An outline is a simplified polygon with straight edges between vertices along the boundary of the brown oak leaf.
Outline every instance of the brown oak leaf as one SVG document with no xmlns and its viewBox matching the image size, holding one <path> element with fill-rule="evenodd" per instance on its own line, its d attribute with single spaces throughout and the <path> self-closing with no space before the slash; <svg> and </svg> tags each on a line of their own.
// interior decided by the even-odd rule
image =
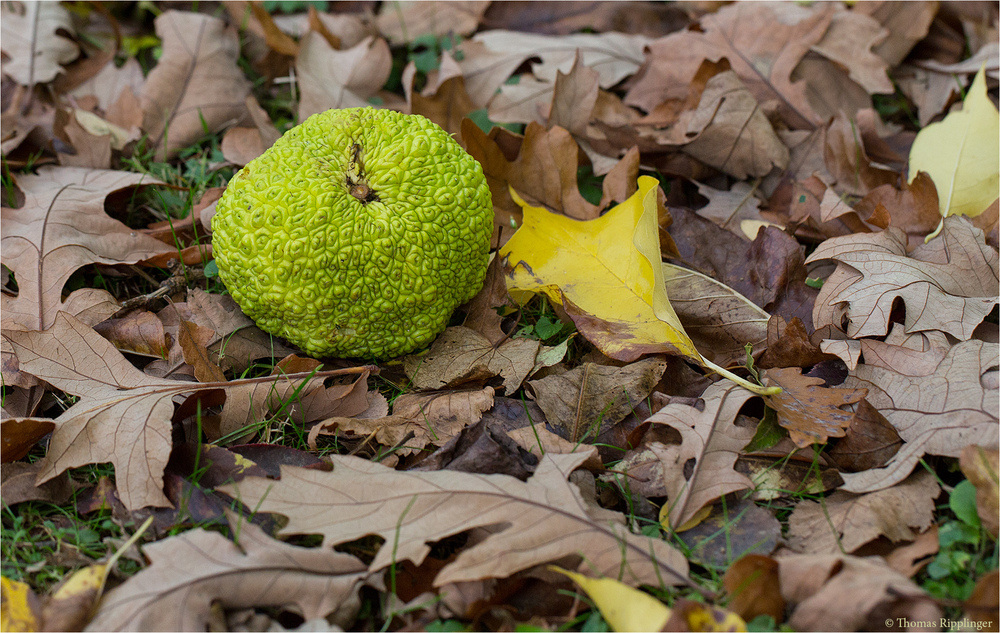
<svg viewBox="0 0 1000 633">
<path fill-rule="evenodd" d="M 199 528 L 144 546 L 150 565 L 105 595 L 88 629 L 93 630 L 137 631 L 160 630 L 192 631 L 208 630 L 213 610 L 220 607 L 225 609 L 293 606 L 306 621 L 327 617 L 345 628 L 353 621 L 361 602 L 357 593 L 367 574 L 365 565 L 350 555 L 319 548 L 298 547 L 270 538 L 258 527 L 248 522 L 240 522 L 235 543 L 220 534 Z"/>
<path fill-rule="evenodd" d="M 829 437 L 843 437 L 855 416 L 854 412 L 841 407 L 859 402 L 868 392 L 864 389 L 850 389 L 824 386 L 824 379 L 803 375 L 800 366 L 768 370 L 764 372 L 765 384 L 781 386 L 783 392 L 766 397 L 767 404 L 777 412 L 778 424 L 787 429 L 792 440 L 798 447 L 805 447 L 811 444 L 826 442 Z"/>
<path fill-rule="evenodd" d="M 332 456 L 334 467 L 332 473 L 284 466 L 280 481 L 251 477 L 221 489 L 263 512 L 277 512 L 289 519 L 283 534 L 322 534 L 326 548 L 367 535 L 379 535 L 386 540 L 368 567 L 373 572 L 404 561 L 420 564 L 430 552 L 429 543 L 478 527 L 491 527 L 488 538 L 462 550 L 435 578 L 434 585 L 506 576 L 529 567 L 567 557 L 579 557 L 579 562 L 568 566 L 593 575 L 611 575 L 631 585 L 689 585 L 686 559 L 663 540 L 630 533 L 621 514 L 586 504 L 577 487 L 566 480 L 572 471 L 593 454 L 594 449 L 570 454 L 546 454 L 527 483 L 506 475 L 480 475 L 453 471 L 400 472 L 372 462 L 349 456 Z"/>
</svg>

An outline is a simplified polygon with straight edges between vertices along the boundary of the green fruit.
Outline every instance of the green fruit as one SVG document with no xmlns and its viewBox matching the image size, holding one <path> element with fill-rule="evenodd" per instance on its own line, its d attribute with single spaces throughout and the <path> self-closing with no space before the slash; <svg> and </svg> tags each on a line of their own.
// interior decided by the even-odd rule
<svg viewBox="0 0 1000 633">
<path fill-rule="evenodd" d="M 212 220 L 214 254 L 222 280 L 243 311 L 264 330 L 288 339 L 312 355 L 385 358 L 408 353 L 426 345 L 444 329 L 454 309 L 474 296 L 481 287 L 487 268 L 493 223 L 491 195 L 480 166 L 447 132 L 422 116 L 366 107 L 327 111 L 312 116 L 280 138 L 268 151 L 245 166 L 229 183 Z"/>
</svg>

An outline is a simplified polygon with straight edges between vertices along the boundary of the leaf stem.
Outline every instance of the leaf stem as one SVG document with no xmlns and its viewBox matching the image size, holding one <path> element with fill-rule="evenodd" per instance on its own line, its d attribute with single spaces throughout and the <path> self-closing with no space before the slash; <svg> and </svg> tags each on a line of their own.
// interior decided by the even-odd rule
<svg viewBox="0 0 1000 633">
<path fill-rule="evenodd" d="M 776 386 L 770 387 L 765 387 L 758 385 L 738 376 L 733 373 L 703 357 L 702 364 L 707 368 L 726 378 L 747 390 L 762 396 L 775 395 L 782 392 L 781 388 Z"/>
</svg>

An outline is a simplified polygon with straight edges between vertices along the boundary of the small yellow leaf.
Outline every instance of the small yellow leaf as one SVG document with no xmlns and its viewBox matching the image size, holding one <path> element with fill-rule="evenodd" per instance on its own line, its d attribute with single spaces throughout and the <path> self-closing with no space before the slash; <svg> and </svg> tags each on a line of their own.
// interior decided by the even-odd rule
<svg viewBox="0 0 1000 633">
<path fill-rule="evenodd" d="M 683 328 L 667 298 L 661 267 L 656 198 L 657 180 L 645 175 L 638 180 L 639 190 L 627 200 L 594 220 L 580 221 L 529 205 L 512 192 L 515 201 L 522 206 L 524 213 L 523 225 L 499 252 L 508 259 L 508 290 L 514 293 L 526 291 L 545 294 L 556 303 L 562 304 L 564 296 L 582 311 L 614 325 L 628 336 L 606 337 L 595 343 L 606 354 L 615 358 L 622 353 L 621 346 L 636 349 L 646 346 L 670 344 L 681 354 L 700 362 L 701 357 Z"/>
<path fill-rule="evenodd" d="M 984 212 L 998 197 L 1000 186 L 1000 115 L 987 94 L 984 69 L 980 69 L 967 94 L 961 111 L 950 113 L 940 122 L 929 125 L 918 133 L 911 148 L 909 159 L 909 181 L 912 182 L 920 171 L 928 173 L 937 188 L 941 215 L 945 217 L 958 214 L 974 217 Z"/>
<path fill-rule="evenodd" d="M 593 601 L 609 626 L 615 631 L 661 631 L 671 615 L 671 609 L 649 594 L 609 578 L 592 578 L 551 565 L 549 569 L 566 575 L 581 587 Z"/>
<path fill-rule="evenodd" d="M 527 204 L 511 189 L 512 198 L 523 208 L 523 224 L 498 253 L 505 258 L 508 291 L 518 302 L 525 293 L 544 293 L 553 301 L 582 316 L 578 326 L 584 335 L 607 356 L 628 362 L 648 353 L 676 352 L 701 364 L 747 389 L 760 394 L 780 392 L 780 388 L 765 388 L 755 385 L 702 357 L 683 327 L 668 299 L 662 267 L 657 216 L 657 179 L 642 175 L 638 180 L 638 191 L 596 219 L 580 221 Z M 587 331 L 581 325 L 581 321 L 591 325 Z"/>
<path fill-rule="evenodd" d="M 37 610 L 37 599 L 27 584 L 0 576 L 0 630 L 7 632 L 31 632 L 39 630 L 39 620 Z"/>
<path fill-rule="evenodd" d="M 661 525 L 665 530 L 672 530 L 679 533 L 694 528 L 706 519 L 711 514 L 712 506 L 710 505 L 704 506 L 689 519 L 675 528 L 671 528 L 670 523 L 670 505 L 666 504 L 660 508 L 658 517 Z"/>
</svg>

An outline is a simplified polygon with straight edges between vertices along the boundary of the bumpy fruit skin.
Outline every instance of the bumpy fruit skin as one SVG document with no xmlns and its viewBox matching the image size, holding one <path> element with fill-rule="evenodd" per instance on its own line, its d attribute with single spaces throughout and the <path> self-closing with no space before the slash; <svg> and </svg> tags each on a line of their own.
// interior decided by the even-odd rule
<svg viewBox="0 0 1000 633">
<path fill-rule="evenodd" d="M 212 220 L 214 254 L 221 279 L 239 305 L 262 329 L 285 338 L 316 356 L 386 358 L 408 353 L 425 346 L 444 329 L 453 310 L 479 292 L 487 267 L 493 223 L 492 199 L 480 165 L 447 133 L 425 117 L 366 107 L 327 111 L 314 115 L 282 136 L 272 147 L 233 176 Z"/>
</svg>

